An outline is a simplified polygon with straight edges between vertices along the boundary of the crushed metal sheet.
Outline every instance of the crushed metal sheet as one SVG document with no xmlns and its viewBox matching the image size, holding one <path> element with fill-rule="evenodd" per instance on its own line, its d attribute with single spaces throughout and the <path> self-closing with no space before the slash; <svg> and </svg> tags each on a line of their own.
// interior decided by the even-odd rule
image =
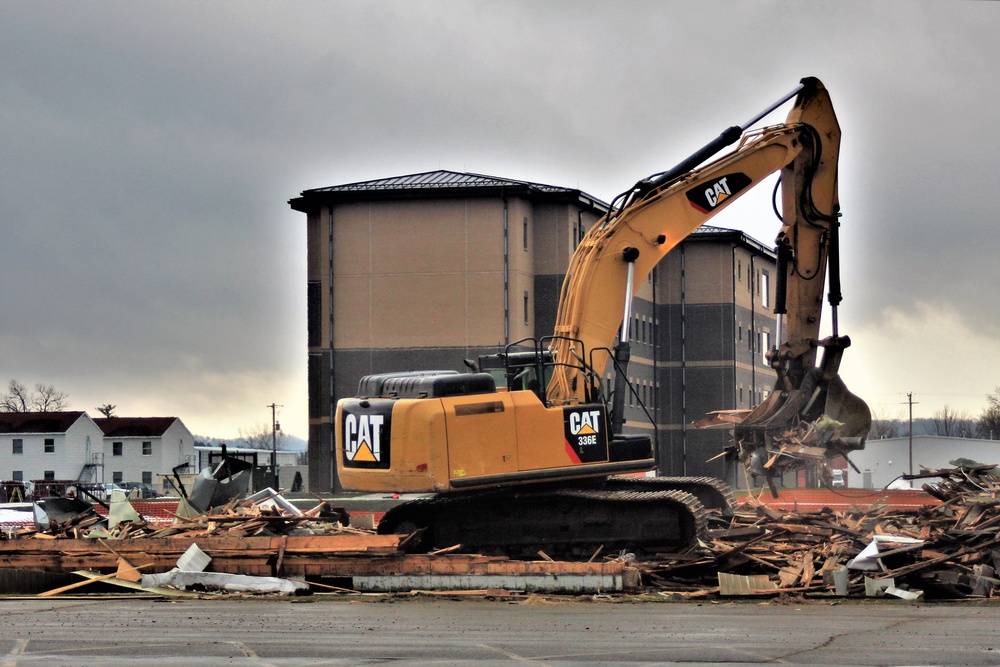
<svg viewBox="0 0 1000 667">
<path fill-rule="evenodd" d="M 124 522 L 141 522 L 142 518 L 129 501 L 123 491 L 119 489 L 115 489 L 111 493 L 108 512 L 108 528 L 112 529 Z"/>
<path fill-rule="evenodd" d="M 200 572 L 204 571 L 212 560 L 196 543 L 192 543 L 184 553 L 177 561 L 177 569 L 187 572 Z"/>
<path fill-rule="evenodd" d="M 778 589 L 778 584 L 768 579 L 767 575 L 740 575 L 718 572 L 719 593 L 723 596 L 738 596 L 749 595 L 763 591 L 772 591 Z"/>
<path fill-rule="evenodd" d="M 281 578 L 211 572 L 186 572 L 175 569 L 165 573 L 158 574 L 142 575 L 142 588 L 171 586 L 175 588 L 188 590 L 192 589 L 247 593 L 292 595 L 308 592 L 309 585 Z"/>
</svg>

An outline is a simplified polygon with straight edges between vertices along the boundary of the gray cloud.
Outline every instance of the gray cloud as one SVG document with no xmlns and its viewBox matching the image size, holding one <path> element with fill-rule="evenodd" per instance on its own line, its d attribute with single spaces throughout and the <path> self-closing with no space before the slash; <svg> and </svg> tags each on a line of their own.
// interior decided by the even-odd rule
<svg viewBox="0 0 1000 667">
<path fill-rule="evenodd" d="M 1000 88 L 991 69 L 1000 54 L 992 29 L 1000 15 L 996 3 L 866 2 L 407 2 L 27 3 L 0 4 L 0 220 L 4 228 L 0 376 L 58 384 L 82 410 L 109 400 L 131 410 L 178 413 L 196 430 L 235 433 L 273 400 L 286 405 L 286 429 L 305 434 L 304 221 L 284 203 L 303 189 L 441 167 L 574 186 L 608 200 L 642 176 L 668 167 L 732 124 L 741 122 L 810 74 L 829 86 L 844 130 L 841 189 L 845 212 L 845 320 L 875 335 L 887 308 L 916 313 L 919 304 L 944 305 L 972 331 L 1000 332 L 997 205 L 991 195 L 1000 133 L 992 129 Z M 735 213 L 722 224 L 747 227 L 765 243 L 773 236 L 771 215 L 763 207 Z M 998 362 L 988 362 L 970 382 L 970 395 L 1000 384 Z M 962 341 L 940 341 L 928 330 L 926 352 Z M 891 384 L 891 365 L 873 383 Z M 928 387 L 938 372 L 928 360 Z M 156 403 L 156 386 L 169 393 Z"/>
</svg>

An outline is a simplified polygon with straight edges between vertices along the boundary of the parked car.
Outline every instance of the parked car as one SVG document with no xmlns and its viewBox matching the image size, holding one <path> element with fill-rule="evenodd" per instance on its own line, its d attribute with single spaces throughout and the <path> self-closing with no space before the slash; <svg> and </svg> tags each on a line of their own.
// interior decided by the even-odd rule
<svg viewBox="0 0 1000 667">
<path fill-rule="evenodd" d="M 129 498 L 135 498 L 146 499 L 159 497 L 161 495 L 150 485 L 139 482 L 121 482 L 119 486 L 124 490 Z"/>
</svg>

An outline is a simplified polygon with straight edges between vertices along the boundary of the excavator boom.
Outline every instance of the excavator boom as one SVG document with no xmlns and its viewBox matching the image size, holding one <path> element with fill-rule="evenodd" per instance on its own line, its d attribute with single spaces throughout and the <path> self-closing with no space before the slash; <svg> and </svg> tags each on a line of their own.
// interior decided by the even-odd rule
<svg viewBox="0 0 1000 667">
<path fill-rule="evenodd" d="M 728 128 L 719 138 L 673 169 L 638 182 L 584 238 L 573 257 L 563 287 L 551 351 L 556 361 L 582 360 L 587 350 L 589 367 L 564 363 L 555 367 L 545 395 L 551 405 L 585 403 L 599 393 L 599 382 L 617 336 L 620 366 L 627 364 L 627 329 L 629 303 L 642 281 L 665 255 L 692 232 L 773 173 L 781 171 L 782 226 L 777 238 L 779 263 L 776 300 L 779 331 L 770 361 L 779 378 L 767 401 L 736 428 L 737 439 L 748 448 L 767 451 L 775 447 L 775 434 L 802 430 L 826 416 L 826 436 L 805 438 L 830 456 L 862 446 L 870 424 L 870 412 L 864 402 L 849 393 L 837 373 L 841 354 L 850 341 L 837 332 L 836 307 L 840 301 L 838 248 L 839 208 L 837 181 L 840 130 L 828 93 L 819 80 L 807 77 L 793 93 L 795 101 L 785 123 L 740 136 L 741 127 Z M 819 340 L 824 288 L 829 267 L 834 336 Z M 700 167 L 696 163 L 737 136 L 740 143 L 734 151 Z M 821 346 L 827 351 L 820 369 L 815 369 L 816 353 Z M 620 408 L 611 417 L 617 428 L 622 422 Z"/>
</svg>

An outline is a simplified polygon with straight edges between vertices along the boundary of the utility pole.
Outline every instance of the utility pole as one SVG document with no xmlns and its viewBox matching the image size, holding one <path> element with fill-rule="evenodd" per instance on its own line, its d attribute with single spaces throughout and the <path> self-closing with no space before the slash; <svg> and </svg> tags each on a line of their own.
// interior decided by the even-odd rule
<svg viewBox="0 0 1000 667">
<path fill-rule="evenodd" d="M 273 488 L 276 492 L 280 490 L 279 479 L 279 475 L 277 463 L 277 432 L 280 428 L 276 419 L 276 409 L 284 406 L 273 403 L 265 407 L 271 408 L 272 414 L 272 442 L 271 465 L 273 476 Z"/>
<path fill-rule="evenodd" d="M 913 475 L 913 434 L 912 430 L 913 426 L 913 406 L 914 404 L 912 392 L 907 393 L 909 409 L 909 426 L 908 430 L 909 436 L 909 474 Z"/>
</svg>

